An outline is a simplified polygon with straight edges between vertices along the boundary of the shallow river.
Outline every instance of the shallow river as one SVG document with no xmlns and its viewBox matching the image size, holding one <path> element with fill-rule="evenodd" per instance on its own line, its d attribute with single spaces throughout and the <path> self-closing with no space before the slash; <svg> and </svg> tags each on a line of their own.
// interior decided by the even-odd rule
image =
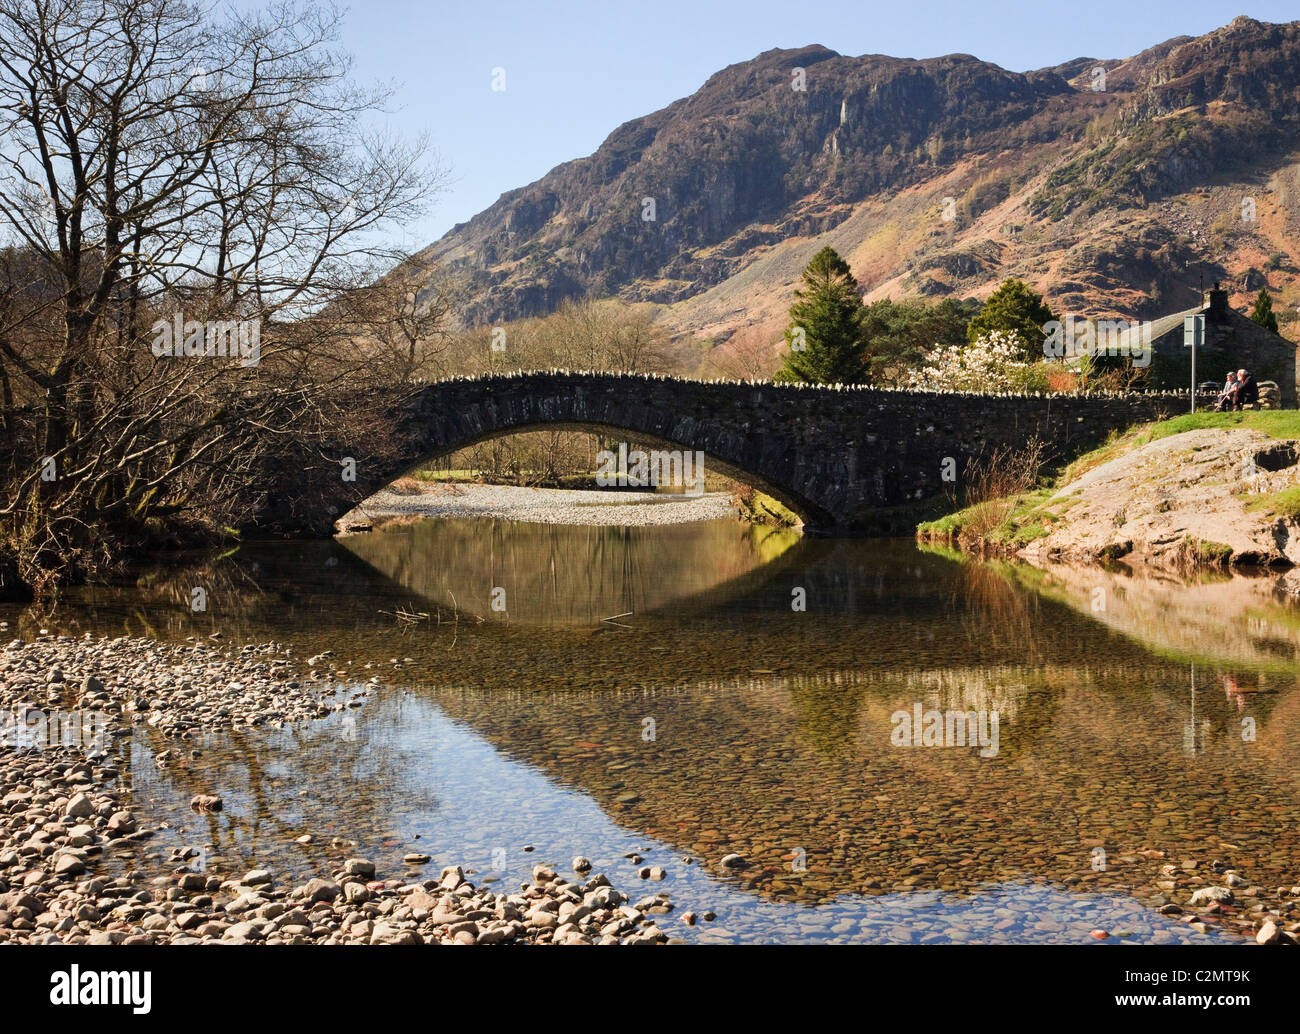
<svg viewBox="0 0 1300 1034">
<path fill-rule="evenodd" d="M 324 869 L 344 855 L 371 857 L 384 875 L 417 878 L 454 862 L 475 870 L 471 880 L 522 883 L 539 862 L 564 871 L 579 853 L 635 897 L 668 890 L 679 909 L 660 924 L 684 941 L 1092 942 L 1091 930 L 1108 931 L 1107 943 L 1223 940 L 1161 915 L 1160 865 L 1225 861 L 1265 888 L 1300 883 L 1300 617 L 1264 577 L 1212 577 L 1193 583 L 1092 570 L 1037 570 L 959 561 L 903 542 L 811 540 L 727 521 L 625 529 L 434 520 L 324 543 L 251 544 L 223 558 L 163 557 L 113 587 L 81 590 L 54 610 L 0 609 L 14 635 L 48 629 L 180 639 L 220 632 L 228 643 L 278 641 L 359 683 L 379 675 L 385 684 L 363 708 L 301 727 L 209 735 L 186 766 L 158 770 L 151 757 L 168 745 L 137 726 L 123 768 L 141 819 L 166 826 L 135 862 L 149 872 L 176 846 L 201 847 L 213 872 L 239 874 L 256 864 L 286 875 Z M 220 792 L 226 810 L 198 817 L 186 805 L 195 792 Z M 967 722 L 941 719 L 971 712 L 983 741 L 956 743 Z M 691 928 L 677 921 L 683 909 L 717 914 Z M 194 586 L 207 589 L 207 612 L 189 610 Z M 402 865 L 412 850 L 433 855 L 427 867 Z M 640 880 L 642 866 L 662 866 L 663 881 Z M 732 852 L 746 859 L 743 869 L 720 864 Z"/>
</svg>

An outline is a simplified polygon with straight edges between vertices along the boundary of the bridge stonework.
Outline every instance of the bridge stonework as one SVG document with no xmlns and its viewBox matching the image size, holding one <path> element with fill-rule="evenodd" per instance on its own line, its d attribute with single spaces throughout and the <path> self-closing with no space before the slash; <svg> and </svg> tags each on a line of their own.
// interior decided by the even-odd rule
<svg viewBox="0 0 1300 1034">
<path fill-rule="evenodd" d="M 947 457 L 960 475 L 969 460 L 988 455 L 999 446 L 1021 447 L 1035 436 L 1045 444 L 1049 457 L 1067 458 L 1104 439 L 1108 432 L 1183 411 L 1187 401 L 1175 394 L 1038 395 L 986 395 L 700 381 L 652 376 L 543 372 L 439 381 L 420 387 L 400 414 L 395 455 L 371 456 L 364 443 L 340 443 L 322 460 L 288 459 L 249 530 L 285 534 L 331 534 L 334 521 L 351 507 L 398 476 L 434 458 L 493 437 L 530 430 L 562 428 L 605 431 L 615 440 L 632 439 L 703 452 L 706 471 L 722 473 L 754 485 L 796 510 L 812 533 L 849 534 L 904 530 L 887 516 L 913 510 L 952 487 L 942 480 Z M 344 481 L 345 457 L 355 459 L 355 481 Z"/>
</svg>

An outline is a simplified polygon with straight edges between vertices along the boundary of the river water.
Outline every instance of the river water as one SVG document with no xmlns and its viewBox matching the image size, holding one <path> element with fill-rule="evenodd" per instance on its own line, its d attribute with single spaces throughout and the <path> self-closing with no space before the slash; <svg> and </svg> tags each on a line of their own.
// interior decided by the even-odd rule
<svg viewBox="0 0 1300 1034">
<path fill-rule="evenodd" d="M 1125 572 L 987 564 L 920 550 L 912 541 L 816 540 L 727 520 L 626 529 L 447 520 L 411 523 L 331 542 L 250 544 L 222 557 L 164 556 L 114 585 L 78 590 L 53 610 L 3 610 L 13 635 L 49 630 L 176 639 L 221 633 L 227 643 L 276 641 L 359 684 L 379 675 L 383 684 L 364 707 L 296 728 L 243 730 L 200 738 L 188 763 L 159 770 L 152 755 L 170 745 L 140 726 L 122 748 L 136 813 L 161 829 L 133 861 L 144 871 L 169 871 L 166 856 L 179 846 L 202 849 L 211 872 L 239 874 L 256 865 L 286 876 L 323 871 L 343 856 L 371 857 L 385 876 L 424 878 L 448 864 L 465 864 L 474 882 L 523 883 L 541 862 L 565 871 L 582 854 L 629 894 L 669 892 L 678 910 L 660 922 L 677 939 L 698 942 L 1094 942 L 1091 931 L 1107 931 L 1105 943 L 1233 940 L 1162 915 L 1161 867 L 1227 862 L 1264 888 L 1300 883 L 1300 613 L 1266 577 L 1214 576 L 1191 582 Z M 983 743 L 954 742 L 965 721 L 938 727 L 938 743 L 904 729 L 903 716 L 972 712 Z M 199 791 L 222 794 L 225 811 L 196 817 L 186 804 Z M 189 610 L 194 586 L 207 589 L 207 612 Z M 717 916 L 689 927 L 677 919 L 687 909 Z M 425 867 L 402 864 L 409 851 L 433 856 Z M 640 879 L 642 866 L 663 867 L 662 881 Z M 744 868 L 723 866 L 727 854 L 743 855 Z"/>
</svg>

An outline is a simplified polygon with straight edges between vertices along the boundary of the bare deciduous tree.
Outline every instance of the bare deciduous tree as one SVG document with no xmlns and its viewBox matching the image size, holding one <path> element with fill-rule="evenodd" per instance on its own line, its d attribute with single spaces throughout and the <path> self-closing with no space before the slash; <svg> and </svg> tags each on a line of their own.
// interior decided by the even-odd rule
<svg viewBox="0 0 1300 1034">
<path fill-rule="evenodd" d="M 405 378 L 433 379 L 450 373 L 448 323 L 458 286 L 436 265 L 418 256 L 405 261 L 377 281 L 347 295 L 336 303 L 340 320 L 346 323 L 353 314 L 358 340 Z"/>
<path fill-rule="evenodd" d="M 387 94 L 353 84 L 347 57 L 336 48 L 339 16 L 335 9 L 277 4 L 263 13 L 243 14 L 172 0 L 0 0 L 0 403 L 0 433 L 8 444 L 1 548 L 25 581 L 38 587 L 51 572 L 84 571 L 180 521 L 215 529 L 238 521 L 268 491 L 266 459 L 291 445 L 305 461 L 338 462 L 323 447 L 353 435 L 380 450 L 394 385 L 411 371 L 384 343 L 396 320 L 383 292 L 359 292 L 403 257 L 381 244 L 384 229 L 419 212 L 440 180 L 423 143 L 398 144 L 368 129 Z"/>
<path fill-rule="evenodd" d="M 769 381 L 780 364 L 779 352 L 781 345 L 780 332 L 768 333 L 762 327 L 750 326 L 738 331 L 711 352 L 705 361 L 705 368 L 714 375 L 736 380 L 753 381 Z"/>
<path fill-rule="evenodd" d="M 672 366 L 672 350 L 668 334 L 663 327 L 655 322 L 651 306 L 629 305 L 614 300 L 565 302 L 552 316 L 536 322 L 527 336 L 534 340 L 534 352 L 530 360 L 561 368 L 633 373 L 661 373 Z"/>
</svg>

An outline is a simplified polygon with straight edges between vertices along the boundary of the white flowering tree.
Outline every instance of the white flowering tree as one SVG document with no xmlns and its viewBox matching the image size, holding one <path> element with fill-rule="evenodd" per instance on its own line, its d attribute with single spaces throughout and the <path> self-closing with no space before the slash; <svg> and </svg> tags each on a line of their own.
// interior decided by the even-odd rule
<svg viewBox="0 0 1300 1034">
<path fill-rule="evenodd" d="M 1040 390 L 1038 364 L 1025 361 L 1026 346 L 1016 333 L 992 330 L 971 343 L 938 347 L 926 354 L 919 369 L 912 371 L 906 387 L 919 390 L 941 390 L 983 393 L 1013 391 Z"/>
</svg>

